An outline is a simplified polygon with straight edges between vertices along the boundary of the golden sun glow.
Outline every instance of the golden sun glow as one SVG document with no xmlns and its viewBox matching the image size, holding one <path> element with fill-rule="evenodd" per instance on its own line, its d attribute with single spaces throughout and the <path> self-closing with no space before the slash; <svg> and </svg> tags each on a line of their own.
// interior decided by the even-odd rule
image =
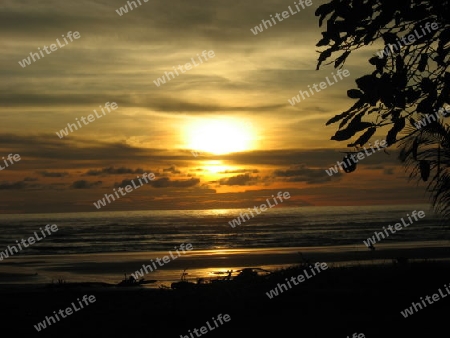
<svg viewBox="0 0 450 338">
<path fill-rule="evenodd" d="M 220 172 L 224 172 L 231 169 L 231 167 L 227 166 L 222 164 L 222 161 L 219 161 L 214 160 L 210 161 L 206 161 L 204 165 L 202 165 L 202 169 L 207 170 L 208 172 L 216 174 Z"/>
<path fill-rule="evenodd" d="M 186 142 L 189 149 L 201 152 L 206 152 L 218 155 L 249 150 L 252 149 L 254 138 L 254 129 L 251 123 L 230 119 L 201 119 L 193 122 L 187 125 L 186 134 Z"/>
</svg>

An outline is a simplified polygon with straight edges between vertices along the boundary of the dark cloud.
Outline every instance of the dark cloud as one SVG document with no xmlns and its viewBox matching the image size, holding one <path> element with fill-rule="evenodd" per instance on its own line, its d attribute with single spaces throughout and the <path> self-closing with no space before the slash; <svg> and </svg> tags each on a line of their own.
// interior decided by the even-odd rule
<svg viewBox="0 0 450 338">
<path fill-rule="evenodd" d="M 328 182 L 332 180 L 332 177 L 327 174 L 324 169 L 315 169 L 309 168 L 302 164 L 300 164 L 285 170 L 274 170 L 274 176 L 279 178 L 283 178 L 284 181 L 291 182 L 305 182 L 309 184 L 319 184 Z M 339 174 L 335 174 L 334 176 L 339 176 Z"/>
<path fill-rule="evenodd" d="M 102 181 L 91 182 L 84 180 L 79 180 L 74 182 L 73 182 L 71 186 L 69 186 L 73 189 L 90 189 L 99 187 L 102 183 Z"/>
<path fill-rule="evenodd" d="M 100 103 L 104 103 L 105 101 L 104 95 L 82 94 L 38 94 L 30 94 L 6 94 L 5 99 L 6 107 L 16 107 L 21 106 L 25 107 L 30 106 L 47 106 L 49 105 L 64 106 L 70 105 L 75 106 L 91 106 L 96 107 Z"/>
<path fill-rule="evenodd" d="M 111 167 L 107 167 L 109 168 L 104 168 L 100 170 L 93 169 L 88 171 L 83 174 L 83 176 L 100 176 L 124 174 L 134 174 L 132 173 L 140 174 L 144 173 L 144 170 L 139 168 L 137 169 L 132 169 L 123 167 L 117 168 Z"/>
<path fill-rule="evenodd" d="M 128 96 L 122 96 L 114 95 L 115 101 L 119 107 L 140 107 L 150 109 L 154 111 L 171 112 L 188 112 L 209 114 L 211 112 L 225 111 L 234 112 L 247 112 L 249 111 L 260 112 L 264 111 L 269 112 L 285 107 L 285 104 L 262 105 L 256 106 L 230 106 L 195 103 L 171 97 L 157 96 L 135 94 Z M 2 104 L 6 107 L 45 107 L 50 105 L 55 106 L 75 106 L 82 107 L 91 106 L 96 107 L 100 103 L 105 103 L 105 95 L 79 94 L 15 94 L 11 93 L 2 95 Z"/>
<path fill-rule="evenodd" d="M 175 174 L 179 174 L 182 172 L 178 170 L 175 166 L 172 166 L 168 168 L 164 168 L 163 171 L 163 172 L 167 172 Z"/>
<path fill-rule="evenodd" d="M 129 185 L 133 186 L 132 181 L 133 180 L 125 179 L 118 183 L 116 182 L 114 185 L 115 188 L 121 187 L 125 187 L 125 186 Z M 138 187 L 140 187 L 140 183 L 138 179 L 136 179 L 135 181 L 134 179 L 134 184 Z M 142 183 L 145 184 L 145 181 L 141 179 Z"/>
<path fill-rule="evenodd" d="M 38 181 L 39 179 L 35 177 L 25 177 L 23 181 L 26 182 Z"/>
<path fill-rule="evenodd" d="M 24 189 L 26 188 L 26 184 L 22 181 L 17 181 L 19 182 L 4 182 L 0 183 L 0 190 L 3 190 Z"/>
<path fill-rule="evenodd" d="M 124 142 L 108 142 L 97 139 L 82 138 L 60 139 L 55 135 L 32 135 L 0 134 L 0 143 L 12 151 L 20 154 L 22 159 L 39 157 L 39 161 L 34 159 L 33 164 L 20 164 L 36 168 L 49 169 L 49 161 L 53 161 L 53 168 L 66 169 L 82 168 L 86 171 L 86 164 L 80 162 L 90 163 L 90 168 L 103 167 L 105 162 L 109 165 L 101 169 L 91 169 L 84 174 L 92 177 L 101 174 L 114 174 L 119 170 L 129 171 L 133 170 L 128 168 L 122 169 L 114 167 L 111 163 L 129 163 L 131 159 L 139 165 L 143 163 L 164 163 L 165 167 L 170 162 L 176 168 L 192 164 L 197 166 L 198 162 L 192 162 L 192 153 L 183 150 L 171 149 L 155 149 L 132 146 Z M 244 167 L 249 166 L 253 168 L 258 165 L 285 166 L 304 164 L 309 167 L 320 167 L 326 169 L 342 160 L 343 154 L 331 149 L 316 149 L 312 150 L 292 149 L 282 150 L 263 150 L 242 152 L 203 158 L 207 160 L 211 159 L 225 161 L 230 164 L 238 165 Z M 390 156 L 380 152 L 362 160 L 360 165 L 398 165 L 397 152 L 392 151 Z M 140 169 L 134 169 L 133 173 L 140 173 Z M 205 170 L 200 168 L 196 171 Z"/>
<path fill-rule="evenodd" d="M 257 169 L 237 169 L 235 170 L 226 170 L 219 173 L 228 174 L 237 174 L 254 173 L 259 173 L 259 170 Z"/>
<path fill-rule="evenodd" d="M 248 174 L 244 174 L 236 176 L 227 178 L 223 178 L 219 180 L 219 184 L 222 185 L 227 185 L 231 186 L 235 185 L 239 186 L 252 185 L 256 183 L 258 179 L 258 177 L 253 177 Z"/>
<path fill-rule="evenodd" d="M 47 177 L 53 177 L 51 178 L 63 177 L 68 176 L 68 173 L 64 172 L 55 172 L 39 171 L 41 172 L 37 172 L 42 175 L 40 176 Z"/>
<path fill-rule="evenodd" d="M 196 178 L 192 178 L 187 180 L 172 180 L 168 177 L 161 177 L 163 178 L 152 180 L 148 184 L 155 188 L 186 188 L 193 187 L 199 184 L 200 180 Z M 114 187 L 124 187 L 127 185 L 133 186 L 132 181 L 134 180 L 122 180 L 122 182 L 114 184 Z M 140 183 L 138 179 L 135 179 L 134 182 L 136 186 L 140 187 Z M 141 179 L 142 183 L 146 184 L 145 181 Z"/>
<path fill-rule="evenodd" d="M 395 168 L 386 168 L 383 170 L 383 174 L 386 175 L 394 175 L 395 171 Z"/>
<path fill-rule="evenodd" d="M 21 155 L 22 159 L 39 157 L 40 162 L 33 161 L 32 167 L 36 168 L 48 168 L 50 160 L 55 160 L 54 167 L 72 169 L 77 167 L 77 161 L 88 161 L 98 167 L 104 162 L 129 162 L 131 158 L 140 162 L 150 159 L 154 156 L 159 156 L 163 153 L 170 157 L 170 153 L 164 150 L 148 149 L 134 147 L 124 142 L 114 142 L 110 143 L 97 139 L 82 138 L 64 139 L 60 139 L 55 135 L 28 135 L 6 134 L 0 134 L 0 143 L 9 148 L 14 150 Z M 47 170 L 39 171 L 40 175 Z M 85 163 L 79 166 L 85 168 Z M 180 158 L 175 156 L 172 159 Z"/>
<path fill-rule="evenodd" d="M 315 0 L 313 6 L 306 8 L 291 18 L 280 23 L 258 36 L 253 35 L 249 29 L 259 24 L 271 14 L 287 10 L 287 6 L 277 2 L 264 2 L 250 1 L 243 3 L 234 3 L 232 7 L 226 0 L 211 2 L 201 0 L 194 3 L 187 3 L 180 0 L 174 0 L 169 11 L 165 1 L 159 0 L 146 3 L 141 0 L 142 5 L 121 16 L 116 13 L 116 9 L 127 4 L 125 0 L 105 0 L 91 1 L 79 0 L 76 4 L 59 2 L 54 0 L 50 0 L 40 3 L 25 0 L 20 2 L 14 1 L 6 2 L 0 16 L 0 28 L 5 31 L 11 31 L 12 36 L 33 39 L 39 38 L 43 35 L 51 37 L 61 30 L 78 30 L 81 34 L 81 39 L 74 42 L 82 42 L 85 32 L 106 37 L 111 36 L 114 32 L 114 38 L 128 40 L 134 43 L 148 44 L 148 41 L 157 42 L 163 42 L 178 35 L 177 43 L 182 44 L 187 42 L 199 45 L 205 40 L 225 44 L 230 44 L 234 41 L 251 41 L 255 44 L 264 42 L 269 38 L 289 36 L 293 30 L 307 32 L 317 25 L 317 20 L 314 16 L 314 10 L 322 0 Z M 302 38 L 306 38 L 306 34 L 302 34 Z M 133 31 L 135 35 L 128 35 Z M 140 29 L 135 29 L 138 24 Z"/>
<path fill-rule="evenodd" d="M 164 177 L 150 182 L 151 185 L 155 188 L 167 188 L 171 187 L 178 188 L 186 188 L 193 187 L 199 184 L 200 180 L 197 178 L 192 178 L 188 180 L 177 180 L 171 181 L 169 177 Z"/>
</svg>

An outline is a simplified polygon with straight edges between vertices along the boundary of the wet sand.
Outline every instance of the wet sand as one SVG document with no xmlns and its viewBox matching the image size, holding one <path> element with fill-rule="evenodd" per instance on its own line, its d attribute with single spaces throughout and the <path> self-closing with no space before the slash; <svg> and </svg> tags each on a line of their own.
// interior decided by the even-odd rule
<svg viewBox="0 0 450 338">
<path fill-rule="evenodd" d="M 402 257 L 412 260 L 445 260 L 450 258 L 450 252 L 448 241 L 443 242 L 426 242 L 391 244 L 379 244 L 374 251 L 368 250 L 364 245 L 348 246 L 256 249 L 200 250 L 189 251 L 159 267 L 156 263 L 157 269 L 152 272 L 145 273 L 145 280 L 154 280 L 158 282 L 145 286 L 151 288 L 157 288 L 163 285 L 169 287 L 172 282 L 179 280 L 184 268 L 188 274 L 187 278 L 195 282 L 197 278 L 213 279 L 223 275 L 229 270 L 233 270 L 232 276 L 236 276 L 239 270 L 248 267 L 257 267 L 272 271 L 291 265 L 300 263 L 302 258 L 311 262 L 325 262 L 331 266 L 343 266 L 367 264 L 390 264 L 394 260 Z M 145 265 L 151 264 L 151 259 L 161 258 L 169 254 L 167 250 L 159 252 L 145 252 L 44 256 L 16 256 L 5 259 L 0 264 L 0 284 L 46 284 L 62 279 L 68 282 L 98 282 L 115 284 L 124 278 L 125 272 L 128 276 Z"/>
<path fill-rule="evenodd" d="M 181 290 L 109 287 L 98 284 L 69 284 L 51 287 L 44 285 L 16 285 L 0 288 L 2 327 L 18 336 L 41 337 L 121 337 L 127 335 L 142 335 L 161 338 L 178 337 L 193 338 L 189 334 L 220 314 L 229 314 L 231 321 L 207 333 L 206 337 L 351 337 L 354 332 L 363 333 L 368 337 L 439 337 L 438 332 L 445 330 L 450 304 L 450 296 L 404 319 L 400 312 L 427 295 L 431 295 L 450 281 L 450 264 L 446 262 L 434 263 L 416 263 L 337 267 L 332 267 L 271 299 L 266 294 L 288 278 L 302 273 L 303 269 L 291 269 L 280 271 L 265 278 L 253 278 L 243 281 L 234 280 Z M 77 305 L 84 295 L 95 296 L 95 302 L 38 332 L 34 326 L 60 310 Z"/>
</svg>

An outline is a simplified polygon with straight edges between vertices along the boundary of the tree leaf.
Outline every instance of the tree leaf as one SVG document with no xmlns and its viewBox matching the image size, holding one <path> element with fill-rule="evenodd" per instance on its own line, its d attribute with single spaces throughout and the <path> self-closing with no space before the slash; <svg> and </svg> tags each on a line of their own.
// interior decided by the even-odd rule
<svg viewBox="0 0 450 338">
<path fill-rule="evenodd" d="M 413 159 L 416 160 L 417 160 L 417 155 L 419 144 L 418 138 L 415 138 L 413 144 L 412 149 Z"/>
<path fill-rule="evenodd" d="M 319 70 L 320 66 L 326 59 L 330 57 L 332 53 L 332 49 L 330 48 L 320 53 L 318 61 L 318 66 L 317 64 L 316 70 Z"/>
<path fill-rule="evenodd" d="M 420 172 L 422 180 L 425 182 L 428 180 L 430 173 L 430 163 L 429 161 L 421 160 L 419 163 Z"/>
<path fill-rule="evenodd" d="M 346 59 L 350 54 L 352 52 L 348 51 L 345 51 L 347 52 L 344 52 L 341 56 L 336 59 L 334 66 L 334 68 L 338 68 L 340 65 L 344 63 Z"/>
<path fill-rule="evenodd" d="M 396 120 L 393 127 L 388 133 L 386 139 L 386 141 L 388 145 L 389 146 L 395 143 L 397 140 L 396 138 L 398 133 L 405 127 L 405 118 L 400 118 Z"/>
<path fill-rule="evenodd" d="M 333 123 L 335 123 L 342 119 L 343 118 L 350 114 L 350 111 L 347 111 L 338 115 L 336 115 L 332 118 L 327 121 L 326 124 L 327 126 Z"/>
<path fill-rule="evenodd" d="M 421 57 L 418 65 L 418 69 L 420 72 L 424 72 L 426 68 L 428 61 L 428 54 L 424 53 L 420 55 L 422 56 Z"/>
<path fill-rule="evenodd" d="M 351 89 L 347 91 L 347 95 L 349 98 L 358 99 L 362 97 L 363 97 L 364 93 L 359 90 L 355 89 Z"/>
<path fill-rule="evenodd" d="M 420 84 L 421 88 L 423 92 L 429 93 L 434 90 L 435 90 L 436 87 L 433 81 L 428 78 L 423 78 Z"/>
<path fill-rule="evenodd" d="M 367 143 L 374 134 L 376 131 L 376 127 L 370 127 L 370 128 L 366 130 L 364 134 L 363 134 L 353 143 L 348 145 L 348 147 L 354 147 L 358 145 L 362 146 L 361 147 Z"/>
<path fill-rule="evenodd" d="M 346 173 L 350 173 L 356 170 L 357 164 L 356 162 L 352 161 L 351 157 L 349 155 L 345 155 L 342 161 L 343 162 L 348 165 L 346 167 L 345 165 L 343 169 Z"/>
<path fill-rule="evenodd" d="M 350 139 L 352 137 L 358 132 L 368 128 L 372 126 L 372 123 L 367 122 L 353 123 L 353 120 L 346 129 L 337 131 L 334 136 L 331 137 L 331 140 L 342 141 Z"/>
<path fill-rule="evenodd" d="M 334 9 L 334 7 L 332 3 L 327 3 L 318 7 L 315 12 L 315 16 L 320 16 L 319 23 L 319 27 L 321 27 L 323 22 L 324 18 L 331 13 Z"/>
<path fill-rule="evenodd" d="M 396 44 L 396 39 L 397 41 L 398 37 L 396 34 L 389 32 L 382 34 L 382 37 L 386 46 L 389 44 L 393 44 L 392 45 Z"/>
</svg>

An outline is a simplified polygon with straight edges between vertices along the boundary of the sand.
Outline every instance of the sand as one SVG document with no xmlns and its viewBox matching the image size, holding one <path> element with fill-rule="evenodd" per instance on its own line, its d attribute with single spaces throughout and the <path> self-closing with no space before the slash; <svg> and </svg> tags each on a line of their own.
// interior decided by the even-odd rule
<svg viewBox="0 0 450 338">
<path fill-rule="evenodd" d="M 301 274 L 302 269 L 288 269 L 263 277 L 239 281 L 237 277 L 233 281 L 195 286 L 187 291 L 159 288 L 163 283 L 156 283 L 157 288 L 138 287 L 124 288 L 113 286 L 122 278 L 121 271 L 145 263 L 148 253 L 130 253 L 122 254 L 19 257 L 1 262 L 3 284 L 0 288 L 2 327 L 13 329 L 14 334 L 22 336 L 71 337 L 117 337 L 125 335 L 143 335 L 153 337 L 182 337 L 222 314 L 229 314 L 232 320 L 199 337 L 245 337 L 249 336 L 302 337 L 347 337 L 358 331 L 368 337 L 437 337 L 439 327 L 445 328 L 445 322 L 450 305 L 449 296 L 406 319 L 399 315 L 401 311 L 450 282 L 450 265 L 447 261 L 449 249 L 437 243 L 414 247 L 410 245 L 380 246 L 373 252 L 354 247 L 300 248 L 306 260 L 327 262 L 329 269 L 271 299 L 266 294 L 287 278 Z M 181 270 L 188 266 L 188 271 L 208 272 L 256 266 L 279 267 L 298 263 L 300 255 L 292 247 L 267 250 L 233 250 L 194 252 L 170 263 L 158 273 L 165 278 L 168 285 L 179 277 Z M 34 326 L 56 312 L 77 303 L 85 296 L 95 295 L 95 302 L 38 332 Z M 79 280 L 67 281 L 63 285 L 45 283 L 51 274 L 58 275 L 64 272 L 73 277 L 78 276 Z M 401 260 L 393 262 L 394 257 L 408 257 L 409 261 Z M 225 275 L 212 275 L 214 279 Z M 194 281 L 193 275 L 187 275 Z"/>
<path fill-rule="evenodd" d="M 308 247 L 294 248 L 246 249 L 212 250 L 193 250 L 186 253 L 162 266 L 156 265 L 158 269 L 145 274 L 144 278 L 148 280 L 158 280 L 154 284 L 146 286 L 151 288 L 169 285 L 173 282 L 179 280 L 184 268 L 188 274 L 187 278 L 195 281 L 199 278 L 213 279 L 224 274 L 229 270 L 233 270 L 233 276 L 237 275 L 238 271 L 246 267 L 258 267 L 272 271 L 301 262 L 302 258 L 311 262 L 326 262 L 330 265 L 337 266 L 382 263 L 391 263 L 394 258 L 405 257 L 411 260 L 437 259 L 445 259 L 450 257 L 450 250 L 445 242 L 422 242 L 418 243 L 392 244 L 378 244 L 375 251 L 368 250 L 364 245 L 354 246 Z M 87 254 L 80 255 L 36 256 L 13 256 L 2 261 L 0 265 L 0 284 L 46 284 L 62 279 L 68 282 L 99 282 L 115 284 L 124 278 L 125 272 L 128 276 L 145 265 L 151 264 L 151 259 L 164 257 L 169 252 L 134 252 L 130 253 Z"/>
<path fill-rule="evenodd" d="M 219 314 L 229 314 L 231 321 L 208 333 L 207 337 L 267 337 L 346 337 L 360 331 L 367 337 L 438 337 L 437 331 L 441 328 L 445 329 L 450 302 L 447 298 L 418 312 L 405 320 L 399 313 L 422 296 L 430 295 L 450 280 L 450 265 L 441 263 L 417 263 L 401 266 L 395 265 L 330 268 L 272 299 L 265 294 L 288 277 L 298 275 L 302 270 L 289 270 L 274 275 L 269 279 L 259 279 L 239 283 L 234 281 L 213 286 L 199 287 L 183 291 L 109 287 L 98 285 L 30 286 L 3 287 L 0 292 L 2 303 L 2 328 L 13 328 L 14 334 L 19 336 L 72 337 L 120 337 L 126 335 L 143 335 L 153 337 L 181 337 Z M 60 309 L 65 309 L 84 296 L 95 296 L 95 302 L 37 333 L 33 326 Z"/>
</svg>

